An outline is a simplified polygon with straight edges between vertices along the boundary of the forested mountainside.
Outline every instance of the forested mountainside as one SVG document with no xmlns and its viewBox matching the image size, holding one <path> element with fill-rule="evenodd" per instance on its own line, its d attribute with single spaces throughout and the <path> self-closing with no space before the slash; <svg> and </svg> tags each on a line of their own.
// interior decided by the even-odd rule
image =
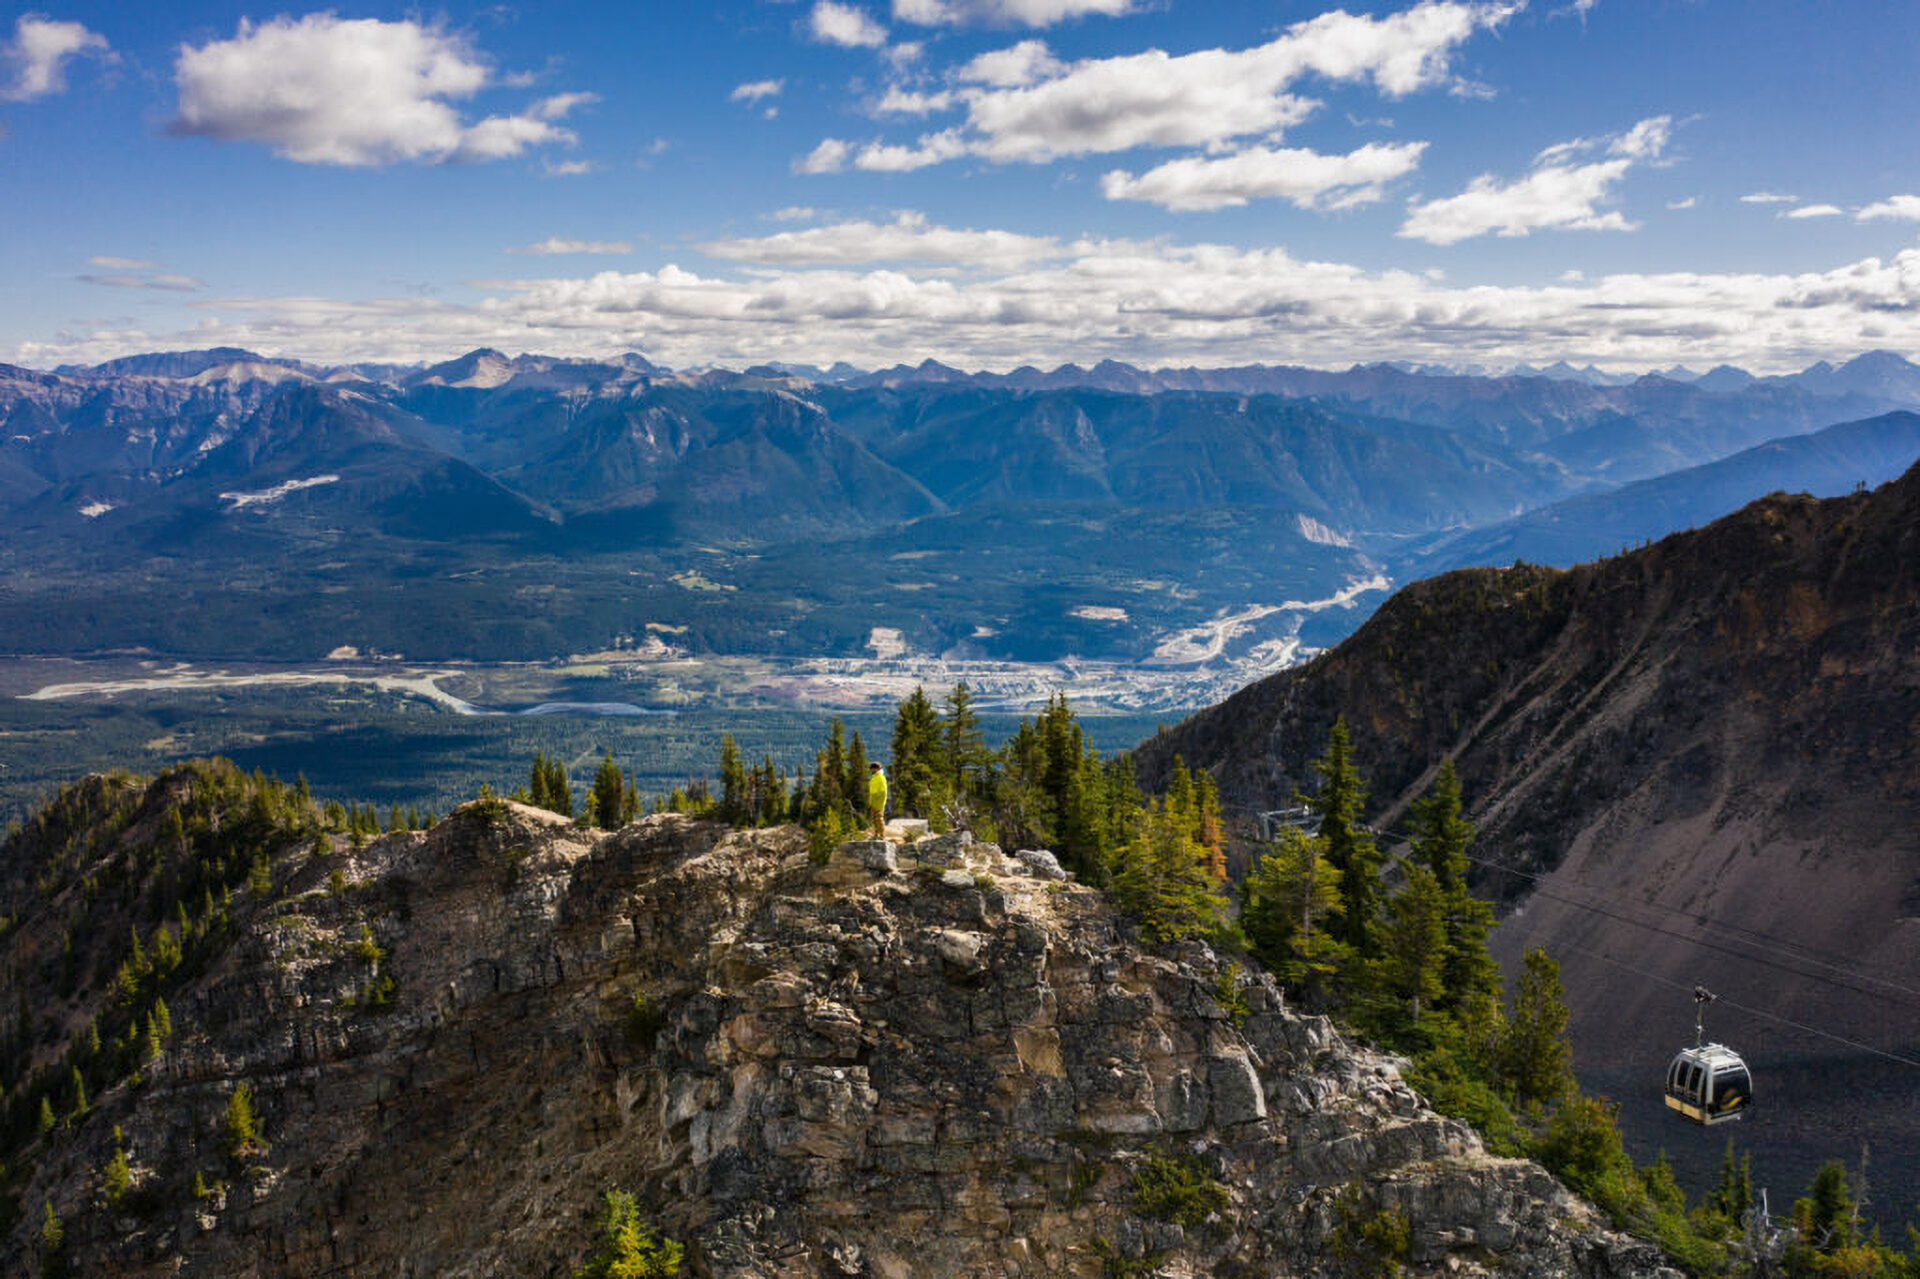
<svg viewBox="0 0 1920 1279">
<path fill-rule="evenodd" d="M 1535 1163 L 1491 1156 L 1472 1131 L 1425 1108 L 1390 1060 L 1348 1044 L 1325 1019 L 1293 1012 L 1269 977 L 1241 971 L 1196 942 L 1152 952 L 1104 901 L 1034 853 L 1016 859 L 964 835 L 846 845 L 816 858 L 795 826 L 743 832 L 669 813 L 598 832 L 546 811 L 483 796 L 431 828 L 373 836 L 294 789 L 214 763 L 184 767 L 150 782 L 97 776 L 69 789 L 1 851 L 5 967 L 18 1004 L 4 1011 L 6 1231 L 0 1262 L 9 1273 L 569 1275 L 594 1249 L 609 1198 L 685 1252 L 686 1272 L 709 1275 L 1110 1274 L 1118 1270 L 1254 1275 L 1403 1264 L 1411 1274 L 1669 1275 L 1653 1246 L 1617 1235 Z"/>
<path fill-rule="evenodd" d="M 775 369 L 677 376 L 636 357 L 604 364 L 482 351 L 428 369 L 367 365 L 328 369 L 222 349 L 146 356 L 48 373 L 0 366 L 0 622 L 16 651 L 75 654 L 137 647 L 173 656 L 310 660 L 342 646 L 425 659 L 546 657 L 607 646 L 654 623 L 697 651 L 862 654 L 875 626 L 898 630 L 915 653 L 1143 661 L 1178 632 L 1247 608 L 1277 609 L 1242 642 L 1320 645 L 1347 633 L 1361 613 L 1329 604 L 1361 584 L 1427 571 L 1476 546 L 1460 535 L 1557 501 L 1714 462 L 1745 448 L 1920 404 L 1920 372 L 1893 356 L 1866 356 L 1823 377 L 1751 380 L 1719 389 L 1651 377 L 1620 387 L 1535 378 L 1440 377 L 1372 367 L 1335 375 L 1280 369 L 1118 375 L 1112 368 L 1042 375 L 955 375 L 937 368 L 816 381 Z M 1845 455 L 1846 484 L 1886 479 L 1908 460 L 1896 423 Z M 1726 486 L 1680 475 L 1669 490 L 1693 494 L 1659 531 L 1712 506 Z M 1604 539 L 1619 520 L 1575 507 L 1558 516 Z"/>
<path fill-rule="evenodd" d="M 1336 651 L 1252 687 L 1143 745 L 1138 758 L 1151 778 L 1178 756 L 1215 774 L 1229 804 L 1278 808 L 1303 786 L 1336 718 L 1344 717 L 1374 797 L 1368 820 L 1393 833 L 1443 756 L 1453 756 L 1478 834 L 1475 882 L 1510 912 L 1494 939 L 1504 960 L 1541 945 L 1563 958 L 1582 1077 L 1629 1101 L 1627 1121 L 1656 1085 L 1666 1056 L 1692 1037 L 1690 989 L 1701 982 L 1723 997 L 1708 1031 L 1744 1045 L 1771 1077 L 1776 1120 L 1758 1112 L 1740 1139 L 1858 1159 L 1861 1146 L 1898 1151 L 1888 1193 L 1910 1195 L 1917 1068 L 1920 1001 L 1920 678 L 1920 466 L 1877 490 L 1823 501 L 1775 494 L 1706 527 L 1609 559 L 1562 571 L 1526 565 L 1449 573 L 1405 588 Z M 1656 1102 L 1638 1133 L 1660 1133 Z"/>
</svg>

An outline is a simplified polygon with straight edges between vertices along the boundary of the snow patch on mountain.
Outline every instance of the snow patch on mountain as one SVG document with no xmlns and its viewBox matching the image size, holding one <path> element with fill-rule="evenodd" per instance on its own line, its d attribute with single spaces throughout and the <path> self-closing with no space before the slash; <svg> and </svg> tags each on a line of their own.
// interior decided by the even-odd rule
<svg viewBox="0 0 1920 1279">
<path fill-rule="evenodd" d="M 233 509 L 242 509 L 253 506 L 268 504 L 297 491 L 337 482 L 342 478 L 336 474 L 327 474 L 304 479 L 287 481 L 266 490 L 251 493 L 233 492 L 222 492 L 220 496 L 222 500 L 232 503 Z"/>
</svg>

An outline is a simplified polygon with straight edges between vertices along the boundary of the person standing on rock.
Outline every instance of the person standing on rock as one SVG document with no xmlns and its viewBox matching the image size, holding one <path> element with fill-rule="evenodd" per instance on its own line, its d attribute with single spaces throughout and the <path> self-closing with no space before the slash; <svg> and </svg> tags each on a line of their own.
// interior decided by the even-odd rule
<svg viewBox="0 0 1920 1279">
<path fill-rule="evenodd" d="M 884 838 L 885 828 L 885 811 L 888 795 L 888 783 L 881 764 L 873 761 L 869 766 L 870 773 L 867 792 L 872 837 L 876 839 Z"/>
</svg>

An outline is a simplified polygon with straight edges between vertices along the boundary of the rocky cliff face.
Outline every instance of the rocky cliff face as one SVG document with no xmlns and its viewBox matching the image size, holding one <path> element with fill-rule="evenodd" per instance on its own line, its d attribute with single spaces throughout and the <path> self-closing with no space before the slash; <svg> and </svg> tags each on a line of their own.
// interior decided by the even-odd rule
<svg viewBox="0 0 1920 1279">
<path fill-rule="evenodd" d="M 1238 972 L 1198 945 L 1168 955 L 1143 952 L 1097 894 L 1058 877 L 1047 857 L 1012 858 L 962 837 L 847 845 L 818 866 L 795 830 L 737 832 L 668 815 L 600 835 L 531 808 L 481 800 L 426 832 L 390 835 L 356 850 L 308 843 L 278 859 L 270 893 L 234 896 L 232 941 L 170 1000 L 173 1030 L 156 1058 L 16 1153 L 19 1212 L 0 1263 L 11 1274 L 38 1263 L 46 1205 L 64 1224 L 62 1256 L 78 1273 L 242 1275 L 551 1275 L 568 1273 L 587 1251 L 603 1191 L 629 1189 L 703 1275 L 1093 1275 L 1131 1264 L 1162 1275 L 1328 1273 L 1387 1252 L 1421 1273 L 1653 1274 L 1658 1253 L 1612 1234 L 1537 1165 L 1488 1157 L 1472 1132 L 1429 1111 L 1386 1060 L 1344 1043 L 1325 1020 L 1293 1014 L 1266 978 Z M 10 972 L 41 972 L 51 920 L 72 920 L 85 879 L 8 931 Z M 228 1105 L 239 1084 L 251 1086 L 262 1140 L 230 1154 Z M 132 1175 L 124 1192 L 105 1189 L 117 1129 Z M 140 820 L 125 819 L 101 848 L 146 837 Z M 48 1016 L 80 1017 L 79 995 Z"/>
</svg>

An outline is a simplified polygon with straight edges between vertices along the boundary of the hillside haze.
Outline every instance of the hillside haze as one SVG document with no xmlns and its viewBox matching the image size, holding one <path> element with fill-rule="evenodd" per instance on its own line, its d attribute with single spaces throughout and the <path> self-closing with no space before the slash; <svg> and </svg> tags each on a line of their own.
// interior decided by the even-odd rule
<svg viewBox="0 0 1920 1279">
<path fill-rule="evenodd" d="M 1720 995 L 1707 1028 L 1746 1054 L 1757 1077 L 1757 1110 L 1732 1135 L 1771 1171 L 1777 1202 L 1824 1158 L 1857 1159 L 1869 1146 L 1881 1201 L 1895 1212 L 1914 1201 L 1920 1072 L 1920 684 L 1920 466 L 1878 490 L 1824 501 L 1776 494 L 1702 528 L 1621 556 L 1563 571 L 1531 566 L 1453 572 L 1404 589 L 1333 653 L 1254 686 L 1142 746 L 1150 777 L 1177 754 L 1216 773 L 1227 798 L 1248 808 L 1277 808 L 1309 780 L 1335 716 L 1345 716 L 1374 797 L 1370 821 L 1396 832 L 1444 753 L 1454 756 L 1478 833 L 1476 883 L 1507 909 L 1494 946 L 1507 963 L 1542 945 L 1562 961 L 1582 1079 L 1623 1101 L 1623 1122 L 1645 1155 L 1660 1148 L 1707 1177 L 1724 1141 L 1668 1119 L 1657 1104 L 1664 1061 L 1692 1037 L 1690 991 L 1699 982 Z"/>
</svg>

